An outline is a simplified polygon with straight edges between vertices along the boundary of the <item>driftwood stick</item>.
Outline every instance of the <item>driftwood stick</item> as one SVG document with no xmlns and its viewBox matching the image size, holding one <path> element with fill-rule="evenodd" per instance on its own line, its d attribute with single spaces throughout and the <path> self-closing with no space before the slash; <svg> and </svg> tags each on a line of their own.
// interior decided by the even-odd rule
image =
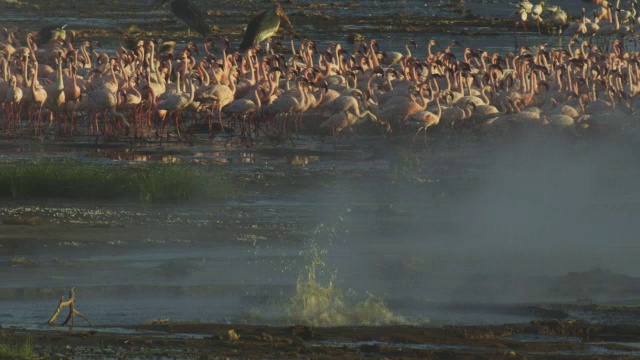
<svg viewBox="0 0 640 360">
<path fill-rule="evenodd" d="M 168 318 L 166 319 L 157 319 L 144 322 L 140 325 L 152 325 L 167 324 L 169 323 L 169 319 Z"/>
<path fill-rule="evenodd" d="M 75 299 L 75 293 L 74 288 L 72 288 L 69 293 L 69 300 L 65 301 L 65 297 L 63 295 L 60 300 L 60 301 L 56 310 L 48 322 L 49 325 L 52 325 L 57 318 L 60 312 L 63 307 L 71 306 L 74 303 Z"/>
<path fill-rule="evenodd" d="M 71 329 L 73 329 L 74 323 L 74 315 L 77 314 L 85 320 L 90 326 L 94 326 L 88 319 L 88 318 L 75 309 L 75 288 L 72 288 L 69 293 L 69 300 L 65 301 L 63 295 L 54 313 L 46 324 L 53 325 L 63 307 L 69 307 L 69 312 L 65 320 L 62 325 L 64 326 L 70 324 Z"/>
<path fill-rule="evenodd" d="M 67 325 L 71 320 L 71 328 L 73 328 L 74 322 L 74 305 L 72 302 L 69 306 L 69 311 L 68 315 L 62 325 L 64 326 Z"/>
<path fill-rule="evenodd" d="M 63 306 L 65 296 L 62 296 L 58 305 L 54 313 L 50 319 L 47 323 L 48 325 L 52 325 L 58 316 Z"/>
<path fill-rule="evenodd" d="M 90 326 L 94 326 L 93 325 L 89 319 L 84 315 L 77 310 L 74 309 L 74 313 L 78 315 L 84 319 Z"/>
</svg>

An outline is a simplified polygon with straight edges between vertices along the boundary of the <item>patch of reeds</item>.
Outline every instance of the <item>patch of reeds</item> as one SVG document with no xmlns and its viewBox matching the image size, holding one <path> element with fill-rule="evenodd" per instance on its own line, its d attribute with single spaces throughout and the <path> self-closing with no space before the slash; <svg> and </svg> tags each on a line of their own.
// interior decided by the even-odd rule
<svg viewBox="0 0 640 360">
<path fill-rule="evenodd" d="M 233 181 L 216 166 L 204 167 L 186 164 L 159 164 L 132 166 L 96 164 L 70 160 L 57 161 L 53 160 L 42 160 L 40 161 L 24 161 L 0 164 L 0 197 L 27 198 L 65 198 L 94 200 L 127 199 L 153 202 L 203 200 L 223 200 L 235 196 Z"/>
<path fill-rule="evenodd" d="M 31 359 L 35 357 L 35 354 L 33 349 L 33 345 L 30 338 L 28 336 L 25 340 L 19 343 L 12 344 L 8 343 L 0 343 L 0 359 L 10 359 L 14 360 L 23 359 Z"/>
</svg>

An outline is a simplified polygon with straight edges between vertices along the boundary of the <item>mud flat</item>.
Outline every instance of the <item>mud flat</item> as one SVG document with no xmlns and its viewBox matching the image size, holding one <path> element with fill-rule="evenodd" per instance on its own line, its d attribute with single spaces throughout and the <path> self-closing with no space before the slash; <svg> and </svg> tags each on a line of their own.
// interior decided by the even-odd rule
<svg viewBox="0 0 640 360">
<path fill-rule="evenodd" d="M 498 47 L 511 52 L 513 41 L 513 23 L 510 19 L 513 7 L 505 0 L 493 0 L 505 4 L 488 7 L 482 0 L 461 2 L 446 1 L 428 5 L 421 1 L 412 0 L 399 3 L 374 1 L 361 2 L 351 1 L 313 2 L 304 0 L 287 2 L 284 6 L 294 25 L 298 36 L 286 30 L 281 31 L 278 38 L 286 44 L 291 39 L 311 38 L 323 47 L 336 42 L 350 42 L 354 37 L 366 40 L 376 39 L 387 48 L 403 51 L 406 40 L 412 38 L 426 44 L 426 39 L 435 38 L 443 42 L 443 47 L 453 38 L 464 40 L 466 46 Z M 62 7 L 55 3 L 40 0 L 0 2 L 1 18 L 6 27 L 17 26 L 34 32 L 44 26 L 68 24 L 68 28 L 77 31 L 77 40 L 98 40 L 109 49 L 113 49 L 123 34 L 145 39 L 160 37 L 181 42 L 189 40 L 184 25 L 173 17 L 167 6 L 161 8 L 154 0 L 144 0 L 132 2 L 105 1 L 91 2 L 71 1 Z M 260 0 L 246 0 L 238 1 L 224 0 L 213 3 L 205 1 L 192 1 L 205 12 L 207 21 L 211 28 L 213 38 L 229 37 L 233 47 L 237 46 L 248 20 L 270 4 Z M 532 44 L 538 40 L 556 43 L 556 37 L 549 37 L 546 32 L 543 36 L 531 33 Z M 570 15 L 578 17 L 579 7 L 576 12 L 568 9 Z M 326 23 L 331 22 L 332 26 L 328 29 Z"/>
<path fill-rule="evenodd" d="M 30 341 L 37 356 L 42 359 L 97 359 L 112 358 L 145 359 L 170 358 L 191 359 L 359 359 L 363 357 L 393 359 L 421 358 L 426 359 L 553 359 L 633 359 L 640 356 L 640 326 L 607 325 L 593 325 L 585 322 L 553 320 L 541 320 L 525 324 L 490 326 L 460 326 L 436 328 L 403 326 L 369 327 L 308 327 L 304 326 L 276 327 L 257 325 L 185 324 L 142 325 L 124 328 L 100 328 L 68 330 L 41 330 L 5 329 L 0 332 L 0 343 L 17 343 Z"/>
</svg>

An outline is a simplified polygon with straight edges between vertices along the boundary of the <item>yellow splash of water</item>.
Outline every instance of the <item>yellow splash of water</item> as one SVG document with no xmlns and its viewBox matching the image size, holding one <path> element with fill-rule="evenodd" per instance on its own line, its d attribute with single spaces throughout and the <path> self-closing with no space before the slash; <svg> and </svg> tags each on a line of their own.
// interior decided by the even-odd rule
<svg viewBox="0 0 640 360">
<path fill-rule="evenodd" d="M 409 324 L 408 320 L 390 311 L 384 302 L 373 294 L 369 294 L 367 299 L 359 302 L 351 301 L 345 297 L 344 291 L 334 286 L 335 274 L 331 275 L 330 279 L 324 284 L 318 279 L 320 270 L 326 266 L 322 259 L 323 252 L 313 243 L 309 252 L 309 265 L 305 267 L 305 272 L 299 275 L 296 285 L 296 293 L 291 299 L 289 315 L 293 320 L 307 324 L 317 326 L 371 325 Z"/>
</svg>

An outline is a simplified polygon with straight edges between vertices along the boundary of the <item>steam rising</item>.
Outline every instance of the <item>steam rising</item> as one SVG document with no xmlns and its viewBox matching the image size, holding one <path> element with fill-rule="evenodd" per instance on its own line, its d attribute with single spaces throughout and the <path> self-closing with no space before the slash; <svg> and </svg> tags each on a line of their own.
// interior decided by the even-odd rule
<svg viewBox="0 0 640 360">
<path fill-rule="evenodd" d="M 297 280 L 295 294 L 291 299 L 291 304 L 289 310 L 290 319 L 294 321 L 317 326 L 371 325 L 405 324 L 409 321 L 403 317 L 396 315 L 390 311 L 381 299 L 371 294 L 364 300 L 358 303 L 345 296 L 344 291 L 334 286 L 335 273 L 324 286 L 319 278 L 320 270 L 326 266 L 322 259 L 322 251 L 313 243 L 308 253 L 309 263 L 305 268 L 307 273 L 301 273 Z"/>
<path fill-rule="evenodd" d="M 640 253 L 637 237 L 640 229 L 640 190 L 637 184 L 640 174 L 637 140 L 619 132 L 610 137 L 597 130 L 583 133 L 557 134 L 549 133 L 509 134 L 509 138 L 488 138 L 476 143 L 470 139 L 450 140 L 444 135 L 431 154 L 417 152 L 423 162 L 413 171 L 420 181 L 386 182 L 383 174 L 378 174 L 378 184 L 349 180 L 335 186 L 346 205 L 352 212 L 346 215 L 343 227 L 350 230 L 344 242 L 329 252 L 327 261 L 340 272 L 341 286 L 374 292 L 391 304 L 396 300 L 455 302 L 493 302 L 574 301 L 585 297 L 594 301 L 624 301 L 611 294 L 556 292 L 553 285 L 570 272 L 585 272 L 598 268 L 639 277 L 636 259 Z M 337 213 L 340 208 L 324 212 Z M 322 194 L 327 198 L 337 194 Z"/>
</svg>

